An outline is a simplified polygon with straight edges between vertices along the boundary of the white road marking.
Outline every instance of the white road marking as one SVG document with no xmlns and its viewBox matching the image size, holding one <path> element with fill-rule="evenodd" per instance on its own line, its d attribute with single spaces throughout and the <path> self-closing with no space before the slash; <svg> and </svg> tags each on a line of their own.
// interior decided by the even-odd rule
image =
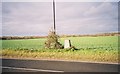
<svg viewBox="0 0 120 74">
<path fill-rule="evenodd" d="M 36 71 L 49 72 L 65 72 L 63 71 L 59 71 L 53 70 L 49 70 L 37 69 L 27 68 L 23 68 L 11 67 L 7 67 L 3 66 L 5 67 L 2 66 L 2 68 L 13 69 L 21 70 L 25 70 Z"/>
</svg>

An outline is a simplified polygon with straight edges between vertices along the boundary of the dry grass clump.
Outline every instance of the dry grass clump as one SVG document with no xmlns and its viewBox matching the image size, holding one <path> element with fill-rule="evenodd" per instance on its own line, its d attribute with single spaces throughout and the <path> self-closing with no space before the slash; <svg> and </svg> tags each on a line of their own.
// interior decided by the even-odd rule
<svg viewBox="0 0 120 74">
<path fill-rule="evenodd" d="M 60 45 L 60 42 L 58 40 L 58 36 L 54 31 L 50 31 L 48 35 L 47 40 L 45 43 L 45 48 L 54 49 L 62 49 L 63 47 L 61 43 Z"/>
</svg>

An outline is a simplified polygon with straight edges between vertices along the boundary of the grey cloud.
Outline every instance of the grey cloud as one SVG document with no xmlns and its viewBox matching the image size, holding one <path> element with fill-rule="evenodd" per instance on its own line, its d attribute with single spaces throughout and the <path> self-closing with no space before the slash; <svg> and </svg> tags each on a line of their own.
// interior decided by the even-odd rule
<svg viewBox="0 0 120 74">
<path fill-rule="evenodd" d="M 117 21 L 117 19 L 112 18 L 115 17 L 117 18 L 117 13 L 118 15 L 117 9 L 117 5 L 112 5 L 112 3 L 99 3 L 97 7 L 96 3 L 97 4 L 96 2 L 94 6 L 92 3 L 89 3 L 93 5 L 90 6 L 89 7 L 86 2 L 86 7 L 88 6 L 88 7 L 87 10 L 81 11 L 85 13 L 80 14 L 82 13 L 79 14 L 79 13 L 75 15 L 78 15 L 77 19 L 74 19 L 76 18 L 70 20 L 68 17 L 66 20 L 67 21 L 62 21 L 64 22 L 59 24 L 58 22 L 59 26 L 61 24 L 65 24 L 65 25 L 62 25 L 61 29 L 64 28 L 66 28 L 66 29 L 61 30 L 63 31 L 58 30 L 62 33 L 67 30 L 71 31 L 67 33 L 69 33 L 69 34 L 73 32 L 77 34 L 80 33 L 80 34 L 85 33 L 93 33 L 102 32 L 106 32 L 117 31 L 118 26 Z M 68 15 L 72 12 L 69 13 L 68 11 L 67 15 Z M 80 15 L 84 15 L 80 17 L 79 15 Z M 67 25 L 68 23 L 67 28 L 66 27 L 66 23 Z M 64 11 L 63 9 L 62 11 Z M 68 19 L 68 22 L 67 20 Z"/>
<path fill-rule="evenodd" d="M 57 2 L 56 5 L 56 21 L 57 33 L 60 34 L 84 34 L 93 33 L 106 32 L 117 31 L 118 24 L 117 23 L 117 18 L 118 14 L 117 9 L 117 3 L 113 3 L 107 2 L 109 3 L 97 2 Z M 26 2 L 14 3 L 10 2 L 12 3 L 4 3 L 3 6 L 3 35 L 47 35 L 47 34 L 49 30 L 53 25 L 53 21 L 52 6 L 52 2 L 47 2 L 49 3 L 44 2 L 40 2 L 36 3 L 32 2 Z"/>
</svg>

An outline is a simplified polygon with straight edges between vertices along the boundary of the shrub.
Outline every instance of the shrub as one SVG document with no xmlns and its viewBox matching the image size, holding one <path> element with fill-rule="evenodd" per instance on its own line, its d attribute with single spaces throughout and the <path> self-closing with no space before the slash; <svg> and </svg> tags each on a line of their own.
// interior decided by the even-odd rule
<svg viewBox="0 0 120 74">
<path fill-rule="evenodd" d="M 62 43 L 61 45 L 59 41 L 58 43 L 58 37 L 59 37 L 54 31 L 50 31 L 48 35 L 47 40 L 45 43 L 45 48 L 58 49 L 62 49 L 63 48 Z"/>
</svg>

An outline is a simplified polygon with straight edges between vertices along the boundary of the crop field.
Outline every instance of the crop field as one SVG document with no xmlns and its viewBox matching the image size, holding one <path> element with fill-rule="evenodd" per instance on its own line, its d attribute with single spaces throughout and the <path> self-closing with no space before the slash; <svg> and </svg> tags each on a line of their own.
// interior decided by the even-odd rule
<svg viewBox="0 0 120 74">
<path fill-rule="evenodd" d="M 65 39 L 69 39 L 71 40 L 71 44 L 77 48 L 78 50 L 61 49 L 45 49 L 44 47 L 44 43 L 46 40 L 45 38 L 35 39 L 30 39 L 14 40 L 2 40 L 2 55 L 6 57 L 20 57 L 23 58 L 21 57 L 41 58 L 52 59 L 75 60 L 91 61 L 114 62 L 118 62 L 118 36 L 103 36 L 105 37 L 101 36 L 102 37 L 98 36 L 100 37 L 72 37 L 60 38 L 59 41 L 61 43 L 64 45 L 64 41 Z"/>
<path fill-rule="evenodd" d="M 117 48 L 118 46 L 118 37 L 116 36 L 110 36 L 106 37 L 72 37 L 64 38 L 60 38 L 59 40 L 64 46 L 64 40 L 66 39 L 70 39 L 73 46 L 74 46 L 79 49 L 107 49 L 105 50 L 109 49 L 107 50 L 112 49 L 119 49 Z M 42 39 L 30 39 L 16 40 L 3 40 L 2 43 L 2 48 L 5 49 L 42 49 L 44 48 L 44 44 L 46 39 L 44 38 L 40 38 Z"/>
</svg>

